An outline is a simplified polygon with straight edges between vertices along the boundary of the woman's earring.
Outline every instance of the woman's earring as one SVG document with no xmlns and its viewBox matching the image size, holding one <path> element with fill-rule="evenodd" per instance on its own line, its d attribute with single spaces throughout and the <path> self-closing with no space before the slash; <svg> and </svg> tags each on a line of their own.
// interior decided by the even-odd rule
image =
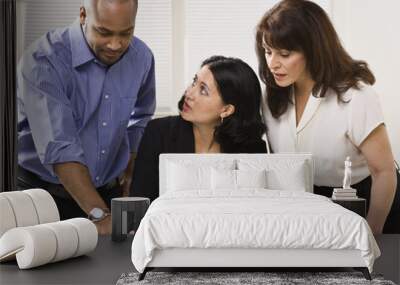
<svg viewBox="0 0 400 285">
<path fill-rule="evenodd" d="M 223 122 L 224 118 L 225 117 L 221 116 L 221 125 Z"/>
</svg>

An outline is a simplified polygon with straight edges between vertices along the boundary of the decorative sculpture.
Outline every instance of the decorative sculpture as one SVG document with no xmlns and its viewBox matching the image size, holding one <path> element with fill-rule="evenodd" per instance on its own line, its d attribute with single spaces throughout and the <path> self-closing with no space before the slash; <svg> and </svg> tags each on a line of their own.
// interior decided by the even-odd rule
<svg viewBox="0 0 400 285">
<path fill-rule="evenodd" d="M 0 262 L 16 259 L 20 269 L 27 269 L 62 260 L 86 254 L 95 249 L 98 239 L 98 233 L 95 224 L 90 220 L 83 218 L 77 218 L 61 221 L 55 201 L 49 193 L 42 189 L 31 189 L 22 191 L 0 192 Z"/>
<path fill-rule="evenodd" d="M 349 156 L 345 159 L 344 166 L 344 172 L 343 183 L 342 188 L 334 188 L 332 195 L 332 199 L 337 200 L 350 200 L 358 198 L 357 195 L 357 190 L 351 187 L 352 179 L 352 168 L 351 170 L 352 163 Z"/>
<path fill-rule="evenodd" d="M 345 161 L 344 164 L 345 165 L 344 172 L 343 185 L 343 189 L 352 189 L 351 186 L 351 181 L 352 171 L 351 169 L 352 163 L 349 156 L 347 156 Z"/>
</svg>

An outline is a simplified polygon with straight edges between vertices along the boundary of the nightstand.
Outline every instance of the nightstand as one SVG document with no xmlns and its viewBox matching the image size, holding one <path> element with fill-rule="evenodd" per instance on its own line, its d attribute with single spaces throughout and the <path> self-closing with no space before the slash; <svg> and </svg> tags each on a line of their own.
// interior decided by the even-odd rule
<svg viewBox="0 0 400 285">
<path fill-rule="evenodd" d="M 127 237 L 128 234 L 132 231 L 136 231 L 139 226 L 141 220 L 144 216 L 150 204 L 150 199 L 143 197 L 121 197 L 117 198 L 113 198 L 111 201 L 112 223 L 112 241 L 124 241 Z"/>
<path fill-rule="evenodd" d="M 335 199 L 331 199 L 333 202 L 338 204 L 345 208 L 350 210 L 356 213 L 365 218 L 366 216 L 366 200 L 363 198 L 355 198 L 353 199 L 345 200 Z"/>
</svg>

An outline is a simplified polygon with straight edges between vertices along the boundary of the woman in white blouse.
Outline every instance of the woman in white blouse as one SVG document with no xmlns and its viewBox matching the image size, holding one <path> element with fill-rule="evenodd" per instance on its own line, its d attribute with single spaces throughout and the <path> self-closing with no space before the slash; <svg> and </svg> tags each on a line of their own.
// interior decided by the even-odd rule
<svg viewBox="0 0 400 285">
<path fill-rule="evenodd" d="M 301 0 L 284 0 L 265 13 L 257 27 L 256 46 L 259 63 L 259 71 L 261 79 L 266 85 L 266 99 L 264 113 L 270 146 L 274 152 L 312 152 L 315 162 L 315 193 L 331 197 L 333 187 L 342 187 L 344 161 L 349 155 L 352 162 L 352 187 L 358 189 L 358 195 L 367 199 L 368 214 L 366 219 L 374 233 L 400 233 L 400 191 L 396 191 L 397 180 L 393 157 L 378 97 L 371 86 L 376 80 L 365 62 L 352 59 L 342 46 L 332 24 L 323 9 L 313 2 Z"/>
</svg>

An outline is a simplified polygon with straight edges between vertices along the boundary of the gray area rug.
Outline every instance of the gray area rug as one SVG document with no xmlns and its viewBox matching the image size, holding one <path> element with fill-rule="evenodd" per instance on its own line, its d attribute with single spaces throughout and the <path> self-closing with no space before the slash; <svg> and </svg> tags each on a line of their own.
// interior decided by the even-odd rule
<svg viewBox="0 0 400 285">
<path fill-rule="evenodd" d="M 144 280 L 138 281 L 139 273 L 132 273 L 122 274 L 116 285 L 130 285 L 137 284 L 141 285 L 150 284 L 168 284 L 175 285 L 198 284 L 211 284 L 215 285 L 220 284 L 224 285 L 261 284 L 275 285 L 310 284 L 326 284 L 330 285 L 355 284 L 364 284 L 395 285 L 393 281 L 384 280 L 382 276 L 378 275 L 372 275 L 373 281 L 366 280 L 361 272 L 148 272 Z"/>
</svg>

